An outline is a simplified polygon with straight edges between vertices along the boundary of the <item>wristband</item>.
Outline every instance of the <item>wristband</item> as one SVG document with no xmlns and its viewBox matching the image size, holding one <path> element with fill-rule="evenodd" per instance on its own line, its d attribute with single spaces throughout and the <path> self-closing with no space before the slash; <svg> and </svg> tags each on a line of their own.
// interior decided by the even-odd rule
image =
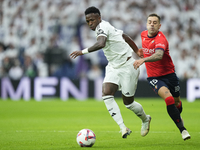
<svg viewBox="0 0 200 150">
<path fill-rule="evenodd" d="M 88 48 L 86 48 L 82 50 L 82 54 L 85 54 L 89 53 Z"/>
</svg>

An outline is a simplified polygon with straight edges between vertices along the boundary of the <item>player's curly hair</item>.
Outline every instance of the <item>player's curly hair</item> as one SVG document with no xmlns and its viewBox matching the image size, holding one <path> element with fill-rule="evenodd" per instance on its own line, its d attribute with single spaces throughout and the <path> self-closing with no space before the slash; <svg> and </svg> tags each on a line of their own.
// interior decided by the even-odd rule
<svg viewBox="0 0 200 150">
<path fill-rule="evenodd" d="M 85 10 L 85 15 L 93 13 L 97 13 L 97 14 L 101 15 L 99 9 L 93 6 L 88 8 Z"/>
</svg>

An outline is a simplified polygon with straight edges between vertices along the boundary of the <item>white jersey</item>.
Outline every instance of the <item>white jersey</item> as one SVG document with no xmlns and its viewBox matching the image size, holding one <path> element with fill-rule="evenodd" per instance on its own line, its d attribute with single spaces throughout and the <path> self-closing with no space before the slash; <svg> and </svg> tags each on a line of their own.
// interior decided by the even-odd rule
<svg viewBox="0 0 200 150">
<path fill-rule="evenodd" d="M 124 64 L 126 63 L 128 57 L 132 56 L 132 53 L 133 51 L 130 46 L 126 43 L 122 36 L 123 32 L 122 30 L 119 30 L 113 27 L 110 23 L 103 20 L 102 20 L 96 28 L 95 30 L 96 34 L 96 37 L 103 36 L 107 37 L 106 45 L 103 49 L 104 54 L 106 57 L 108 61 L 108 65 L 110 65 L 114 68 L 118 68 Z"/>
</svg>

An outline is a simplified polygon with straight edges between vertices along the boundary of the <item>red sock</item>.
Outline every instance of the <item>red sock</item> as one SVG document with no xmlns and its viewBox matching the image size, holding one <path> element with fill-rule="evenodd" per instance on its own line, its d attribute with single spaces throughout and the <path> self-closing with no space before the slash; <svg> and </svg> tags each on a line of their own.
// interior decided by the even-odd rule
<svg viewBox="0 0 200 150">
<path fill-rule="evenodd" d="M 166 98 L 165 101 L 166 105 L 168 106 L 176 103 L 175 102 L 175 101 L 173 97 L 171 96 L 170 96 Z"/>
<path fill-rule="evenodd" d="M 171 96 L 170 96 L 166 98 L 165 101 L 165 102 L 167 106 L 167 111 L 169 115 L 179 129 L 182 134 L 182 131 L 185 130 L 185 127 L 184 127 L 180 117 L 180 113 L 178 109 L 175 105 L 175 101 L 173 97 Z"/>
</svg>

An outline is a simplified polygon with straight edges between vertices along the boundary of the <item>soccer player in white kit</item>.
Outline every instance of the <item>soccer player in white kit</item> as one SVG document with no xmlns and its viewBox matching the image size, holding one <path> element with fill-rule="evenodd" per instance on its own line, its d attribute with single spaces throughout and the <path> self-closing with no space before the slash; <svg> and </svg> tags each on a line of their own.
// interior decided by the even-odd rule
<svg viewBox="0 0 200 150">
<path fill-rule="evenodd" d="M 70 54 L 70 57 L 74 59 L 78 56 L 85 54 L 102 49 L 108 61 L 108 65 L 106 66 L 106 70 L 105 77 L 103 82 L 102 91 L 102 97 L 107 108 L 107 109 L 112 117 L 119 126 L 122 133 L 122 138 L 126 138 L 132 131 L 125 126 L 119 107 L 114 98 L 114 94 L 120 89 L 122 93 L 123 102 L 125 106 L 136 114 L 142 121 L 141 135 L 143 136 L 147 135 L 149 131 L 151 118 L 150 115 L 146 115 L 143 109 L 142 105 L 135 101 L 134 100 L 134 96 L 137 86 L 138 78 L 139 74 L 139 70 L 134 69 L 133 64 L 135 60 L 134 60 L 132 56 L 133 50 L 138 56 L 142 55 L 135 44 L 130 37 L 123 33 L 124 32 L 113 27 L 110 23 L 105 21 L 101 19 L 101 15 L 99 9 L 95 7 L 90 7 L 85 10 L 86 21 L 91 30 L 96 31 L 97 42 L 92 46 L 81 51 L 75 51 Z"/>
</svg>

